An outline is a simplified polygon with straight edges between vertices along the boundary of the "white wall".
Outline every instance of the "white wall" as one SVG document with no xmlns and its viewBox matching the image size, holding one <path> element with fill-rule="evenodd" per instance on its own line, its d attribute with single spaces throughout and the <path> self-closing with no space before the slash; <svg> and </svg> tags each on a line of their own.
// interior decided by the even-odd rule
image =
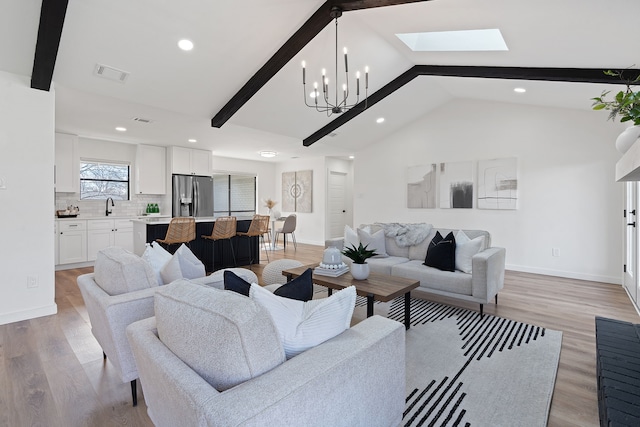
<svg viewBox="0 0 640 427">
<path fill-rule="evenodd" d="M 0 176 L 5 183 L 6 189 L 0 189 L 0 234 L 2 238 L 0 249 L 0 324 L 8 323 L 56 313 L 54 278 L 54 171 L 54 93 L 30 89 L 30 78 L 0 72 Z M 27 288 L 27 277 L 34 277 L 38 287 Z"/>
<path fill-rule="evenodd" d="M 354 165 L 354 193 L 355 223 L 403 221 L 410 222 L 427 222 L 439 227 L 485 229 L 491 233 L 493 245 L 507 248 L 507 269 L 621 284 L 622 264 L 623 184 L 614 182 L 615 164 L 620 157 L 613 144 L 622 127 L 606 120 L 603 113 L 457 99 L 401 131 L 357 154 Z M 442 162 L 489 159 L 514 156 L 519 159 L 519 206 L 517 210 L 505 211 L 470 209 L 408 209 L 406 202 L 406 167 Z M 560 249 L 560 257 L 552 257 L 553 247 Z"/>
</svg>

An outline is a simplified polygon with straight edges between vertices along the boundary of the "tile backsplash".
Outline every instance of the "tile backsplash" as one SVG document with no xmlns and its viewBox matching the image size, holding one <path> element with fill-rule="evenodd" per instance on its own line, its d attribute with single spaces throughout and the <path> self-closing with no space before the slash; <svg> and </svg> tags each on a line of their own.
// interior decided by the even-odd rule
<svg viewBox="0 0 640 427">
<path fill-rule="evenodd" d="M 163 195 L 132 195 L 130 200 L 114 200 L 114 206 L 110 208 L 113 216 L 139 216 L 145 213 L 147 204 L 150 203 L 157 203 L 160 209 L 160 213 L 164 215 L 171 215 L 171 200 L 169 196 Z M 55 210 L 63 210 L 70 206 L 78 206 L 80 216 L 85 218 L 92 217 L 105 217 L 106 200 L 79 200 L 78 195 L 69 193 L 56 193 L 55 198 Z"/>
</svg>

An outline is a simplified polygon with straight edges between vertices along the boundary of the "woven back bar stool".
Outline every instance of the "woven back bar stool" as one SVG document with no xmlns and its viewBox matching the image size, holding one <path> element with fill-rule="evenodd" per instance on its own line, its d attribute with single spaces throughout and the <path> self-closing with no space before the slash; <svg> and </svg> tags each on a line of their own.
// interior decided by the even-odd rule
<svg viewBox="0 0 640 427">
<path fill-rule="evenodd" d="M 171 221 L 164 239 L 155 239 L 159 243 L 165 245 L 179 244 L 184 243 L 188 246 L 191 241 L 195 240 L 196 236 L 195 229 L 195 219 L 192 217 L 174 217 Z"/>
<path fill-rule="evenodd" d="M 233 245 L 231 239 L 236 236 L 237 230 L 237 218 L 234 216 L 225 216 L 216 218 L 211 235 L 202 235 L 202 238 L 213 241 L 214 248 L 215 246 L 215 241 L 222 240 L 228 240 L 229 242 L 234 263 L 234 268 L 236 265 L 236 260 Z M 212 251 L 213 255 L 212 260 L 212 270 L 215 271 L 215 252 Z"/>
<path fill-rule="evenodd" d="M 268 252 L 264 238 L 264 234 L 268 233 L 269 227 L 269 222 L 270 218 L 269 215 L 263 215 L 255 214 L 253 217 L 247 232 L 238 232 L 236 236 L 253 237 L 259 237 L 262 242 L 269 263 L 269 257 Z M 251 251 L 252 256 L 250 264 L 253 264 L 253 251 Z"/>
</svg>

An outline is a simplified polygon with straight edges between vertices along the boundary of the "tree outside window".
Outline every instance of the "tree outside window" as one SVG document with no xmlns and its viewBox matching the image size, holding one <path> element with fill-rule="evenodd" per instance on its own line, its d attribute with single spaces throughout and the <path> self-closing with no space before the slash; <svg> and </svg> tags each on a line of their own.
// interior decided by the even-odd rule
<svg viewBox="0 0 640 427">
<path fill-rule="evenodd" d="M 80 199 L 87 200 L 103 200 L 110 197 L 116 200 L 129 200 L 129 191 L 130 169 L 129 165 L 92 162 L 80 162 Z"/>
</svg>

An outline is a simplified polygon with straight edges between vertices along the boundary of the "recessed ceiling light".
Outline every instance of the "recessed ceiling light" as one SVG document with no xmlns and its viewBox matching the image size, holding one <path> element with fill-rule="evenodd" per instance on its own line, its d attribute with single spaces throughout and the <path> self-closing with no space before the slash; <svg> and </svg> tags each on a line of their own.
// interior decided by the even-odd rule
<svg viewBox="0 0 640 427">
<path fill-rule="evenodd" d="M 507 51 L 508 49 L 499 29 L 483 29 L 479 30 L 444 31 L 432 32 L 396 34 L 397 37 L 409 47 L 412 51 Z"/>
<path fill-rule="evenodd" d="M 123 127 L 117 127 L 114 129 L 120 132 L 125 132 L 127 129 Z"/>
<path fill-rule="evenodd" d="M 517 87 L 518 88 L 514 88 L 514 92 L 519 93 L 525 93 L 526 91 L 526 89 L 525 88 Z"/>
<path fill-rule="evenodd" d="M 378 123 L 379 124 L 384 122 L 385 120 L 385 118 L 383 117 L 379 117 L 381 118 L 376 119 L 376 123 Z"/>
<path fill-rule="evenodd" d="M 194 45 L 193 44 L 190 40 L 186 39 L 183 39 L 178 42 L 178 44 L 179 48 L 185 51 L 189 51 L 193 49 Z"/>
<path fill-rule="evenodd" d="M 197 143 L 197 140 L 195 139 L 188 139 L 188 142 L 193 143 Z"/>
<path fill-rule="evenodd" d="M 260 154 L 262 157 L 269 158 L 275 157 L 277 154 L 276 152 L 272 151 L 261 151 Z"/>
<path fill-rule="evenodd" d="M 349 158 L 349 159 L 353 159 L 356 157 L 354 155 L 350 155 Z"/>
</svg>

